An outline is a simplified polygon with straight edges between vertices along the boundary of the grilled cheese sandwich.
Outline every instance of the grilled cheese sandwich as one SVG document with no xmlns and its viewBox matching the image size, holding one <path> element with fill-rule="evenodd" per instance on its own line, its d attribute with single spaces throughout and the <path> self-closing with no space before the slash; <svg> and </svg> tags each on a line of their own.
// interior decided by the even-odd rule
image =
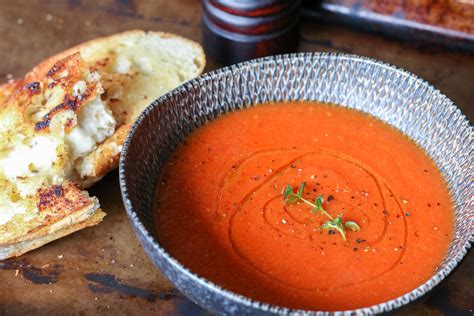
<svg viewBox="0 0 474 316">
<path fill-rule="evenodd" d="M 122 145 L 129 127 L 146 105 L 162 94 L 201 73 L 205 64 L 202 49 L 198 44 L 171 34 L 136 31 L 131 31 L 85 43 L 52 57 L 41 63 L 22 79 L 0 86 L 0 259 L 18 255 L 82 228 L 97 224 L 106 214 L 100 210 L 98 200 L 83 190 L 97 181 L 117 165 Z"/>
</svg>

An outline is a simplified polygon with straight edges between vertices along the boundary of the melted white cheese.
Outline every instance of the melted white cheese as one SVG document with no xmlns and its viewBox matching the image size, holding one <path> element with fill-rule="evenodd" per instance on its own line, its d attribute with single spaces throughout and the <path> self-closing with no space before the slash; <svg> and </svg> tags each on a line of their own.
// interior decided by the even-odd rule
<svg viewBox="0 0 474 316">
<path fill-rule="evenodd" d="M 87 85 L 85 81 L 81 80 L 74 84 L 73 89 L 73 96 L 77 97 L 78 96 L 82 95 L 87 88 Z"/>
<path fill-rule="evenodd" d="M 135 57 L 135 63 L 138 67 L 141 73 L 147 75 L 152 73 L 153 71 L 153 67 L 150 61 L 150 59 L 142 55 L 140 55 Z"/>
<path fill-rule="evenodd" d="M 119 73 L 120 74 L 125 74 L 129 72 L 131 68 L 132 65 L 130 60 L 124 56 L 120 55 L 119 55 L 116 60 L 115 67 L 115 72 Z"/>
<path fill-rule="evenodd" d="M 2 199 L 2 206 L 0 212 L 0 225 L 3 225 L 12 220 L 15 215 L 18 215 L 26 213 L 27 211 L 26 207 L 22 206 L 17 203 L 13 202 L 8 199 Z"/>
<path fill-rule="evenodd" d="M 18 177 L 30 177 L 37 173 L 41 173 L 49 169 L 52 165 L 57 156 L 56 150 L 57 144 L 53 138 L 45 136 L 39 136 L 32 139 L 28 145 L 23 144 L 15 146 L 4 158 L 0 160 L 0 168 L 4 175 L 14 181 Z"/>
<path fill-rule="evenodd" d="M 97 144 L 102 142 L 113 134 L 115 130 L 116 121 L 101 99 L 98 96 L 97 98 L 85 105 L 78 114 L 78 120 L 77 124 L 65 137 L 71 151 L 73 160 L 86 155 L 94 150 Z"/>
</svg>

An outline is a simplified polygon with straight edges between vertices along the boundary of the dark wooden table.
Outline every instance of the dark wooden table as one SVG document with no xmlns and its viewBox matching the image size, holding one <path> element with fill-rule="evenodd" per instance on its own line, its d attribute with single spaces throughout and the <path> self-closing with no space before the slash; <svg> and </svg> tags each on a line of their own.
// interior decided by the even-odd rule
<svg viewBox="0 0 474 316">
<path fill-rule="evenodd" d="M 97 196 L 108 215 L 100 225 L 76 233 L 18 258 L 0 262 L 0 315 L 54 314 L 207 314 L 175 291 L 148 259 L 134 235 L 123 208 L 119 189 L 117 172 L 109 175 L 92 189 L 92 194 Z M 201 42 L 200 3 L 196 0 L 169 1 L 107 0 L 74 0 L 64 1 L 46 0 L 30 1 L 0 0 L 0 82 L 22 75 L 42 59 L 73 45 L 93 38 L 131 29 L 157 30 L 172 32 Z M 301 29 L 300 51 L 336 51 L 369 56 L 404 68 L 427 80 L 451 98 L 472 121 L 474 117 L 474 56 L 465 53 L 448 51 L 428 44 L 397 41 L 351 30 L 343 27 L 303 20 Z M 474 307 L 474 254 L 471 252 L 456 272 L 430 297 L 394 314 L 447 315 L 472 315 Z M 206 72 L 221 66 L 208 58 Z"/>
</svg>

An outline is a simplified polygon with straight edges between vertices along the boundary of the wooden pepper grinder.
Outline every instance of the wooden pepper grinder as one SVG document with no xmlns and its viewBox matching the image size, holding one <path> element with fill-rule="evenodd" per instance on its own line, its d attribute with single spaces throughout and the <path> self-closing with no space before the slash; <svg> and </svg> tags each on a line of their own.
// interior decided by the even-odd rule
<svg viewBox="0 0 474 316">
<path fill-rule="evenodd" d="M 299 31 L 299 15 L 301 0 L 203 0 L 203 13 L 202 20 L 205 50 L 212 58 L 226 65 L 264 56 L 295 51 L 298 47 Z"/>
</svg>

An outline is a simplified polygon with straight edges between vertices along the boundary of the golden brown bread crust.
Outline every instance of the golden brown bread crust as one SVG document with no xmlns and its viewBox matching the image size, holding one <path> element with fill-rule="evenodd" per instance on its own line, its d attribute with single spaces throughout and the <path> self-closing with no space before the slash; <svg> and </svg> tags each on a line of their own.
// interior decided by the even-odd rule
<svg viewBox="0 0 474 316">
<path fill-rule="evenodd" d="M 53 66 L 57 61 L 65 57 L 95 45 L 99 44 L 101 45 L 105 42 L 113 40 L 113 39 L 131 35 L 141 35 L 146 34 L 157 35 L 166 38 L 175 38 L 187 43 L 201 51 L 199 58 L 199 63 L 200 67 L 198 70 L 199 75 L 203 71 L 206 63 L 204 51 L 201 46 L 197 43 L 184 37 L 179 36 L 173 33 L 150 31 L 146 32 L 142 30 L 131 30 L 115 34 L 109 36 L 93 39 L 70 48 L 46 59 L 33 68 L 25 77 L 25 81 L 34 81 L 44 76 Z"/>
<path fill-rule="evenodd" d="M 89 71 L 89 67 L 77 52 L 57 61 L 46 74 L 35 81 L 30 82 L 24 85 L 20 92 L 26 91 L 27 97 L 31 98 L 35 95 L 41 95 L 47 89 L 51 89 L 58 87 L 66 92 L 60 103 L 50 110 L 35 126 L 35 131 L 40 131 L 49 128 L 49 124 L 54 116 L 61 112 L 70 111 L 76 112 L 91 99 L 98 89 L 98 82 L 93 80 L 85 82 L 84 91 L 75 96 L 71 92 L 75 84 L 83 79 Z M 71 130 L 73 121 L 70 125 L 66 126 L 66 130 Z M 32 102 L 29 100 L 20 103 L 27 105 Z M 11 96 L 20 99 L 19 94 Z"/>
<path fill-rule="evenodd" d="M 15 221 L 11 221 L 4 225 L 0 226 L 0 247 L 10 244 L 41 238 L 51 233 L 52 225 L 62 226 L 74 223 L 80 218 L 85 218 L 90 217 L 91 213 L 98 209 L 98 202 L 96 198 L 89 198 L 77 185 L 67 182 L 61 185 L 55 185 L 47 189 L 42 188 L 38 189 L 36 196 L 36 200 L 38 211 L 37 217 L 26 223 L 20 224 Z"/>
<path fill-rule="evenodd" d="M 2 260 L 16 256 L 19 256 L 27 252 L 40 247 L 50 242 L 68 235 L 84 228 L 96 225 L 100 222 L 106 214 L 99 209 L 97 209 L 90 218 L 84 221 L 69 225 L 63 228 L 52 233 L 47 234 L 31 239 L 10 244 L 0 245 L 0 260 Z"/>
<path fill-rule="evenodd" d="M 1 110 L 3 103 L 4 105 L 6 101 L 9 96 L 22 85 L 23 85 L 23 80 L 21 79 L 17 79 L 19 80 L 12 80 L 6 83 L 1 84 L 0 87 L 0 108 Z"/>
</svg>

